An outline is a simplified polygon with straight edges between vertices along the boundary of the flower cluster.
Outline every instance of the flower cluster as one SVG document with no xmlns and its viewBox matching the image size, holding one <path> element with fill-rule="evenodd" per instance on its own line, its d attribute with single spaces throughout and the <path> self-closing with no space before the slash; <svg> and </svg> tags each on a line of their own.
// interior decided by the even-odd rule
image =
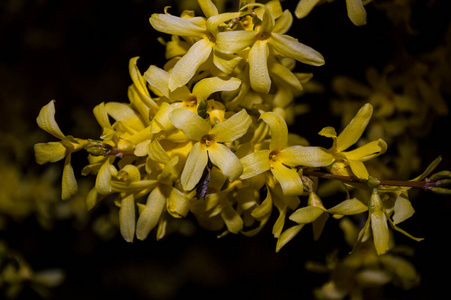
<svg viewBox="0 0 451 300">
<path fill-rule="evenodd" d="M 380 137 L 368 142 L 359 142 L 373 114 L 373 105 L 363 104 L 339 135 L 333 127 L 325 127 L 319 132 L 321 136 L 332 139 L 330 148 L 312 146 L 303 138 L 287 131 L 295 116 L 293 99 L 302 92 L 303 86 L 313 75 L 294 72 L 296 62 L 317 66 L 325 63 L 320 53 L 287 34 L 293 20 L 291 13 L 283 8 L 278 0 L 265 3 L 242 3 L 236 12 L 220 13 L 211 0 L 198 0 L 204 17 L 195 16 L 193 11 L 184 11 L 180 16 L 170 15 L 168 6 L 163 14 L 152 14 L 150 24 L 158 31 L 171 35 L 170 40 L 165 42 L 167 63 L 161 68 L 152 64 L 144 73 L 139 70 L 136 57 L 130 60 L 129 71 L 132 81 L 128 91 L 129 103 L 112 102 L 99 104 L 92 111 L 103 132 L 99 140 L 75 138 L 63 133 L 55 120 L 55 105 L 53 100 L 41 109 L 37 120 L 38 126 L 60 141 L 35 144 L 36 161 L 40 164 L 64 160 L 62 183 L 62 199 L 69 199 L 79 189 L 71 162 L 72 154 L 81 150 L 88 151 L 88 164 L 82 169 L 82 175 L 96 175 L 95 184 L 86 197 L 86 207 L 91 209 L 108 197 L 119 207 L 120 232 L 126 241 L 143 240 L 155 229 L 157 240 L 166 236 L 168 224 L 192 214 L 201 226 L 209 230 L 221 231 L 220 236 L 230 233 L 254 236 L 267 224 L 274 209 L 279 213 L 271 231 L 277 240 L 277 252 L 307 224 L 312 223 L 316 239 L 320 235 L 328 216 L 340 217 L 368 212 L 368 220 L 357 240 L 363 241 L 371 226 L 377 253 L 382 254 L 388 250 L 388 226 L 405 233 L 395 225 L 411 216 L 410 203 L 405 197 L 406 188 L 387 188 L 371 175 L 365 163 L 386 152 L 388 144 Z M 347 189 L 363 188 L 374 192 L 367 198 L 348 197 L 328 210 L 316 193 L 318 178 L 326 174 L 336 179 L 348 180 Z M 308 197 L 307 206 L 300 207 L 300 197 Z"/>
</svg>

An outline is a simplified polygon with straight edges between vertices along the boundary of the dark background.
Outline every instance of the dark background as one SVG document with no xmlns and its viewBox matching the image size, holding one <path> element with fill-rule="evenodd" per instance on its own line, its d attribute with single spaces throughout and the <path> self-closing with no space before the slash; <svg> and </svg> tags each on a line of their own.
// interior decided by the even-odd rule
<svg viewBox="0 0 451 300">
<path fill-rule="evenodd" d="M 89 226 L 76 230 L 70 221 L 59 222 L 52 230 L 43 230 L 31 216 L 22 222 L 10 224 L 7 231 L 0 233 L 10 246 L 21 253 L 34 269 L 61 268 L 66 271 L 66 281 L 53 290 L 53 299 L 110 299 L 122 297 L 129 299 L 179 299 L 187 297 L 287 299 L 311 299 L 311 290 L 326 281 L 327 276 L 304 271 L 305 260 L 323 261 L 325 254 L 336 247 L 346 247 L 334 221 L 328 223 L 325 237 L 313 243 L 309 228 L 305 229 L 279 253 L 275 253 L 276 240 L 271 235 L 271 224 L 254 238 L 231 235 L 216 240 L 216 234 L 197 228 L 191 236 L 173 234 L 157 242 L 152 235 L 145 241 L 128 244 L 118 235 L 108 241 L 102 241 Z M 128 75 L 128 62 L 131 57 L 140 56 L 138 64 L 143 73 L 151 63 L 162 67 L 164 60 L 163 47 L 155 39 L 161 35 L 150 26 L 148 19 L 153 12 L 162 13 L 164 6 L 172 4 L 171 13 L 177 14 L 177 2 L 135 0 L 124 1 L 0 0 L 0 116 L 1 132 L 14 132 L 27 138 L 34 136 L 40 141 L 50 141 L 52 137 L 44 136 L 35 123 L 40 108 L 52 99 L 56 100 L 56 118 L 64 133 L 82 137 L 97 137 L 101 133 L 91 113 L 93 107 L 103 101 L 127 102 L 127 89 L 131 82 Z M 441 43 L 449 23 L 450 1 L 416 1 L 411 21 L 420 34 L 412 38 L 399 33 L 382 12 L 368 5 L 368 26 L 356 27 L 347 20 L 344 1 L 337 1 L 314 10 L 308 18 L 301 20 L 295 19 L 291 35 L 322 53 L 327 61 L 325 66 L 313 69 L 315 78 L 327 85 L 333 76 L 341 73 L 361 78 L 367 65 L 381 67 L 391 58 L 398 42 L 404 42 L 413 53 L 431 50 Z M 412 242 L 397 233 L 396 241 L 414 246 L 416 255 L 411 259 L 422 276 L 422 284 L 408 292 L 388 287 L 380 297 L 384 299 L 432 299 L 448 291 L 450 265 L 448 253 L 450 198 L 423 192 L 414 204 L 416 215 L 401 225 L 408 232 L 426 239 L 421 243 Z M 323 126 L 340 124 L 329 114 L 328 101 L 330 90 L 323 95 L 305 99 L 312 107 L 311 114 L 301 118 L 293 129 L 309 139 L 313 144 L 324 143 L 316 134 Z M 419 142 L 424 166 L 441 153 L 445 158 L 439 169 L 451 169 L 449 138 L 450 121 L 448 117 L 437 120 L 429 137 Z M 46 168 L 35 165 L 31 148 L 29 158 L 17 163 L 25 169 L 42 170 Z M 37 299 L 36 293 L 25 287 L 20 299 Z M 91 212 L 93 218 L 104 213 L 105 207 Z M 76 171 L 80 169 L 76 162 L 84 163 L 84 158 L 74 158 Z M 293 8 L 297 1 L 289 1 L 283 6 Z"/>
</svg>

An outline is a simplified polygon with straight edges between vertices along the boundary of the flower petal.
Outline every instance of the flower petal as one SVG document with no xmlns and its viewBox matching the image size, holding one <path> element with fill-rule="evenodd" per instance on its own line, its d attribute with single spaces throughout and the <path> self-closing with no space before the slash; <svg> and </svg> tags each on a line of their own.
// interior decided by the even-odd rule
<svg viewBox="0 0 451 300">
<path fill-rule="evenodd" d="M 258 33 L 255 31 L 240 30 L 236 31 L 229 31 L 219 32 L 216 37 L 216 42 L 215 49 L 220 52 L 228 54 L 235 54 L 249 46 L 254 42 L 254 39 Z"/>
<path fill-rule="evenodd" d="M 349 165 L 354 175 L 359 178 L 363 179 L 367 179 L 369 178 L 369 174 L 363 162 L 358 160 L 348 160 Z"/>
<path fill-rule="evenodd" d="M 136 131 L 141 131 L 147 126 L 143 123 L 135 110 L 129 105 L 124 103 L 114 102 L 109 102 L 105 104 L 105 110 L 114 120 L 122 122 L 126 126 L 131 128 Z"/>
<path fill-rule="evenodd" d="M 162 192 L 158 186 L 149 194 L 144 210 L 140 214 L 136 226 L 136 237 L 140 240 L 146 239 L 151 230 L 157 225 L 161 215 L 163 213 L 166 203 L 166 196 Z"/>
<path fill-rule="evenodd" d="M 314 7 L 318 4 L 320 0 L 300 0 L 297 5 L 296 9 L 295 10 L 295 14 L 298 19 L 303 18 L 309 14 Z"/>
<path fill-rule="evenodd" d="M 136 218 L 135 213 L 135 203 L 133 194 L 131 194 L 123 198 L 121 202 L 121 206 L 119 212 L 120 230 L 121 234 L 125 241 L 132 242 L 134 237 L 135 231 L 135 222 Z"/>
<path fill-rule="evenodd" d="M 245 179 L 253 177 L 262 173 L 270 169 L 269 157 L 270 151 L 268 150 L 261 150 L 250 154 L 240 159 L 243 166 L 243 174 L 241 175 L 241 179 Z"/>
<path fill-rule="evenodd" d="M 351 215 L 358 214 L 364 212 L 368 210 L 368 207 L 359 200 L 356 198 L 352 198 L 354 199 L 350 199 L 343 201 L 335 206 L 327 210 L 328 213 L 338 215 Z"/>
<path fill-rule="evenodd" d="M 198 101 L 199 102 L 203 100 L 207 100 L 210 95 L 216 92 L 223 91 L 233 91 L 239 88 L 241 84 L 241 80 L 234 78 L 228 78 L 212 77 L 206 78 L 201 80 L 193 86 L 192 94 L 195 95 Z"/>
<path fill-rule="evenodd" d="M 167 164 L 171 159 L 167 153 L 163 148 L 159 142 L 159 141 L 155 139 L 148 145 L 148 152 L 149 158 L 156 162 Z"/>
<path fill-rule="evenodd" d="M 382 211 L 376 211 L 371 214 L 371 226 L 373 235 L 373 239 L 377 254 L 381 255 L 387 252 L 389 248 L 389 240 L 390 238 L 386 214 Z"/>
<path fill-rule="evenodd" d="M 200 143 L 193 144 L 193 146 L 188 156 L 183 170 L 181 176 L 181 182 L 182 186 L 185 191 L 189 191 L 193 190 L 198 183 L 201 178 L 208 161 L 207 151 L 203 150 Z"/>
<path fill-rule="evenodd" d="M 208 153 L 212 163 L 219 168 L 222 172 L 230 181 L 234 181 L 236 179 L 241 175 L 243 171 L 243 167 L 240 161 L 232 151 L 224 145 L 219 143 L 216 143 L 208 147 Z"/>
<path fill-rule="evenodd" d="M 341 133 L 337 136 L 337 152 L 341 152 L 357 142 L 362 135 L 368 124 L 371 118 L 373 110 L 372 104 L 367 103 L 359 110 L 355 116 Z"/>
<path fill-rule="evenodd" d="M 318 207 L 314 206 L 307 206 L 298 209 L 290 215 L 289 219 L 299 224 L 302 224 L 311 223 L 317 220 L 325 211 L 322 209 Z"/>
<path fill-rule="evenodd" d="M 287 125 L 285 121 L 279 114 L 272 112 L 264 112 L 260 117 L 264 122 L 268 124 L 271 129 L 271 135 L 270 150 L 281 150 L 286 147 L 288 140 L 288 129 Z"/>
<path fill-rule="evenodd" d="M 199 0 L 197 1 L 202 11 L 207 18 L 218 15 L 218 11 L 214 3 L 210 0 Z"/>
<path fill-rule="evenodd" d="M 105 103 L 103 102 L 93 108 L 93 113 L 99 125 L 103 128 L 112 128 L 111 124 L 109 120 L 108 114 L 105 108 Z"/>
<path fill-rule="evenodd" d="M 112 192 L 111 181 L 111 162 L 109 158 L 107 158 L 99 170 L 96 179 L 95 186 L 98 193 L 104 195 L 110 194 Z"/>
<path fill-rule="evenodd" d="M 224 221 L 225 225 L 226 225 L 228 230 L 232 233 L 237 234 L 243 229 L 243 224 L 244 224 L 242 219 L 240 216 L 230 204 L 227 204 L 221 212 L 221 216 Z"/>
<path fill-rule="evenodd" d="M 276 246 L 276 252 L 279 252 L 284 245 L 285 245 L 295 237 L 305 225 L 306 224 L 299 224 L 301 225 L 296 225 L 289 228 L 284 231 L 278 238 Z"/>
<path fill-rule="evenodd" d="M 398 224 L 404 221 L 409 218 L 413 215 L 415 211 L 411 203 L 408 199 L 408 195 L 406 191 L 403 191 L 397 198 L 394 207 L 393 223 Z"/>
<path fill-rule="evenodd" d="M 320 147 L 316 147 L 310 146 L 306 147 L 302 146 L 292 146 L 284 149 L 280 151 L 278 155 L 279 159 L 286 165 L 291 166 L 299 166 L 320 167 L 324 167 L 329 165 L 333 163 L 334 159 L 333 155 L 326 150 Z"/>
<path fill-rule="evenodd" d="M 286 167 L 281 163 L 273 163 L 272 166 L 271 171 L 281 186 L 285 196 L 301 195 L 304 191 L 302 182 L 298 174 L 295 170 Z"/>
<path fill-rule="evenodd" d="M 266 40 L 257 40 L 254 44 L 250 50 L 248 55 L 249 73 L 251 86 L 254 91 L 263 93 L 267 94 L 269 92 L 271 85 L 271 80 L 269 74 L 267 63 L 269 53 Z"/>
<path fill-rule="evenodd" d="M 320 66 L 324 64 L 324 59 L 322 55 L 317 51 L 310 47 L 301 43 L 296 39 L 290 36 L 276 33 L 272 32 L 270 39 L 269 37 L 268 43 L 273 47 L 280 53 L 285 56 L 296 60 L 303 63 L 315 66 Z"/>
<path fill-rule="evenodd" d="M 59 139 L 63 139 L 65 136 L 60 129 L 54 118 L 55 114 L 55 108 L 54 104 L 55 100 L 51 100 L 48 104 L 41 108 L 40 112 L 36 120 L 39 127 L 55 137 Z"/>
<path fill-rule="evenodd" d="M 172 35 L 183 36 L 202 37 L 206 31 L 205 27 L 199 25 L 199 20 L 204 18 L 198 17 L 188 19 L 182 18 L 168 14 L 152 14 L 149 20 L 151 25 L 158 31 Z"/>
<path fill-rule="evenodd" d="M 209 122 L 205 120 L 190 110 L 183 108 L 179 108 L 172 111 L 169 116 L 170 120 L 174 126 L 183 132 L 190 139 L 195 141 L 199 141 L 203 135 L 207 134 L 210 130 L 210 126 Z"/>
<path fill-rule="evenodd" d="M 78 192 L 78 185 L 75 177 L 73 168 L 71 165 L 71 154 L 68 154 L 65 160 L 62 177 L 62 200 L 67 200 L 69 199 Z"/>
<path fill-rule="evenodd" d="M 171 188 L 170 195 L 169 193 L 169 197 L 167 200 L 167 211 L 168 211 L 170 215 L 176 218 L 186 217 L 189 211 L 189 201 L 185 194 L 175 188 Z"/>
<path fill-rule="evenodd" d="M 186 54 L 176 63 L 171 72 L 169 78 L 168 85 L 171 92 L 178 88 L 188 83 L 189 81 L 194 75 L 200 65 L 206 61 L 209 57 L 211 53 L 213 48 L 213 44 L 207 39 L 203 38 L 192 45 Z"/>
<path fill-rule="evenodd" d="M 352 160 L 368 161 L 369 160 L 386 152 L 387 148 L 387 145 L 385 141 L 381 139 L 375 141 L 373 141 L 362 146 L 356 149 L 344 153 L 347 159 Z"/>
<path fill-rule="evenodd" d="M 366 11 L 363 5 L 362 0 L 346 0 L 347 9 L 347 13 L 349 18 L 352 22 L 353 24 L 357 26 L 361 26 L 366 24 L 366 15 L 367 17 Z"/>
<path fill-rule="evenodd" d="M 247 132 L 250 125 L 251 125 L 252 121 L 250 117 L 244 108 L 240 112 L 236 113 L 231 117 L 225 121 L 217 124 L 211 129 L 210 134 L 214 135 L 216 142 L 232 142 L 238 139 L 243 136 Z"/>
<path fill-rule="evenodd" d="M 284 9 L 282 16 L 281 16 L 276 20 L 275 25 L 272 31 L 280 34 L 285 34 L 291 27 L 293 22 L 293 18 L 291 13 L 287 8 L 285 11 Z"/>
<path fill-rule="evenodd" d="M 34 145 L 34 150 L 36 162 L 39 164 L 44 164 L 50 162 L 56 162 L 62 160 L 66 155 L 66 149 L 62 144 L 61 142 L 51 142 L 47 143 L 38 143 Z"/>
</svg>

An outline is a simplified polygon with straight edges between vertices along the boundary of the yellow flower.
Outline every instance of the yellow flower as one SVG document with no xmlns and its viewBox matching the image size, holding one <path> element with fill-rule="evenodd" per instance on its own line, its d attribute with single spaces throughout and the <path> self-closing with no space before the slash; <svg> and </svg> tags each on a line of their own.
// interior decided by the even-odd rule
<svg viewBox="0 0 451 300">
<path fill-rule="evenodd" d="M 153 89 L 169 101 L 174 102 L 171 108 L 184 108 L 192 110 L 193 112 L 197 112 L 198 105 L 203 101 L 208 99 L 210 95 L 216 92 L 229 91 L 233 91 L 239 88 L 241 81 L 236 78 L 212 77 L 205 78 L 200 80 L 193 86 L 192 91 L 189 90 L 188 86 L 184 85 L 179 87 L 171 92 L 169 87 L 170 77 L 170 73 L 153 65 L 152 64 L 144 74 L 144 77 Z M 167 100 L 159 98 L 161 100 Z"/>
<path fill-rule="evenodd" d="M 349 18 L 353 24 L 357 26 L 361 26 L 366 24 L 366 12 L 364 6 L 372 0 L 346 0 L 347 9 L 347 13 Z M 321 0 L 300 0 L 295 10 L 295 14 L 297 18 L 303 18 L 308 15 L 313 8 L 320 3 Z"/>
<path fill-rule="evenodd" d="M 171 72 L 168 83 L 168 87 L 172 91 L 188 83 L 200 66 L 207 61 L 213 52 L 213 61 L 215 66 L 223 72 L 230 73 L 234 67 L 230 67 L 221 55 L 216 55 L 215 50 L 216 36 L 219 30 L 218 26 L 226 21 L 239 17 L 241 13 L 227 13 L 219 14 L 216 7 L 211 0 L 199 0 L 198 2 L 203 12 L 207 18 L 198 17 L 184 18 L 173 16 L 169 14 L 153 14 L 150 19 L 151 25 L 157 30 L 165 33 L 194 39 L 194 42 L 187 52 L 180 59 L 174 66 Z"/>
<path fill-rule="evenodd" d="M 334 156 L 337 161 L 331 169 L 333 173 L 341 175 L 349 175 L 346 167 L 349 166 L 353 174 L 359 178 L 364 179 L 369 179 L 369 174 L 363 162 L 367 161 L 384 153 L 387 149 L 387 145 L 384 140 L 380 139 L 371 142 L 351 151 L 344 151 L 354 144 L 359 140 L 370 121 L 373 109 L 370 104 L 365 104 L 342 132 L 337 136 L 334 128 L 330 127 L 325 127 L 318 133 L 323 136 L 333 138 L 333 145 L 329 151 Z M 339 167 L 340 170 L 335 171 L 334 167 Z M 344 169 L 340 168 L 344 162 Z"/>
<path fill-rule="evenodd" d="M 279 115 L 272 112 L 265 112 L 260 117 L 263 121 L 268 124 L 271 129 L 271 140 L 268 150 L 260 150 L 252 153 L 240 159 L 245 169 L 240 179 L 245 179 L 253 177 L 269 170 L 281 185 L 284 195 L 299 195 L 303 193 L 303 184 L 296 170 L 292 168 L 301 166 L 316 167 L 324 167 L 332 164 L 334 160 L 333 156 L 324 149 L 320 147 L 287 146 L 288 140 L 288 130 L 285 120 Z"/>
<path fill-rule="evenodd" d="M 37 164 L 43 164 L 49 162 L 56 162 L 65 158 L 62 179 L 62 199 L 66 200 L 78 192 L 78 186 L 71 163 L 71 153 L 80 150 L 87 142 L 80 139 L 75 139 L 70 136 L 65 136 L 60 129 L 54 117 L 55 113 L 54 100 L 52 100 L 40 110 L 40 112 L 37 118 L 37 123 L 39 127 L 55 137 L 61 140 L 61 142 L 38 143 L 34 145 L 35 156 Z"/>
<path fill-rule="evenodd" d="M 213 128 L 209 121 L 202 118 L 198 115 L 191 111 L 183 108 L 179 108 L 172 111 L 170 115 L 170 119 L 174 126 L 180 130 L 190 139 L 195 142 L 188 156 L 185 166 L 181 175 L 181 183 L 184 190 L 189 191 L 193 189 L 198 183 L 209 160 L 222 171 L 225 176 L 231 181 L 237 179 L 242 173 L 243 168 L 241 162 L 231 150 L 223 143 L 228 142 L 232 142 L 243 136 L 247 131 L 251 123 L 251 119 L 244 109 L 234 115 L 225 121 L 217 124 Z"/>
<path fill-rule="evenodd" d="M 246 30 L 225 31 L 217 33 L 216 42 L 217 51 L 228 54 L 238 53 L 250 46 L 247 59 L 249 67 L 250 84 L 253 90 L 257 92 L 268 93 L 271 86 L 270 72 L 268 66 L 268 60 L 274 52 L 279 56 L 292 58 L 300 62 L 316 66 L 324 65 L 324 58 L 319 52 L 301 43 L 296 39 L 285 34 L 291 26 L 292 22 L 292 17 L 290 12 L 286 10 L 274 21 L 275 17 L 268 6 L 256 3 L 243 6 L 242 11 L 248 8 L 256 6 L 263 9 L 263 14 L 261 17 L 261 24 L 257 25 L 252 31 Z M 278 3 L 278 1 L 273 1 L 270 3 Z"/>
<path fill-rule="evenodd" d="M 391 219 L 388 215 L 385 205 L 385 199 L 386 198 L 382 199 L 379 192 L 377 188 L 374 188 L 372 193 L 370 199 L 368 206 L 369 212 L 368 218 L 363 228 L 360 232 L 358 236 L 357 242 L 354 248 L 359 244 L 367 233 L 371 224 L 371 230 L 376 251 L 379 256 L 385 253 L 389 250 L 390 235 L 389 231 L 388 224 L 397 231 L 402 233 L 410 238 L 414 240 L 419 241 L 424 240 L 421 238 L 417 238 L 412 236 L 398 227 L 396 225 Z"/>
</svg>

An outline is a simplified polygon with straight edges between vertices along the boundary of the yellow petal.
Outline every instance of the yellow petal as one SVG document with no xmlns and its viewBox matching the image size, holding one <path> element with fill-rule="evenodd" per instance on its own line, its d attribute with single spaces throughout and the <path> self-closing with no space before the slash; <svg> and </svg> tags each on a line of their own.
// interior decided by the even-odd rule
<svg viewBox="0 0 451 300">
<path fill-rule="evenodd" d="M 169 98 L 169 93 L 168 84 L 169 76 L 170 76 L 168 72 L 162 69 L 157 67 L 158 66 L 151 65 L 143 75 L 146 80 L 151 86 L 153 88 L 154 88 L 164 96 L 168 98 Z"/>
<path fill-rule="evenodd" d="M 86 196 L 85 201 L 86 208 L 88 211 L 95 207 L 100 201 L 104 199 L 103 195 L 100 195 L 97 191 L 95 187 L 91 189 Z"/>
<path fill-rule="evenodd" d="M 197 1 L 202 11 L 207 18 L 218 15 L 218 11 L 214 3 L 210 0 L 199 0 Z"/>
<path fill-rule="evenodd" d="M 148 97 L 150 97 L 150 95 L 146 85 L 146 81 L 140 72 L 137 65 L 137 61 L 140 57 L 134 57 L 129 60 L 129 72 L 133 83 L 139 92 L 139 93 L 144 95 Z"/>
<path fill-rule="evenodd" d="M 169 197 L 167 200 L 167 211 L 175 218 L 187 217 L 186 216 L 189 211 L 189 200 L 185 194 L 175 188 L 171 188 L 170 195 L 169 193 Z"/>
<path fill-rule="evenodd" d="M 377 255 L 381 255 L 387 252 L 389 248 L 389 236 L 390 238 L 389 232 L 386 215 L 381 211 L 371 213 L 371 226 L 373 234 L 374 246 L 375 244 Z"/>
<path fill-rule="evenodd" d="M 242 158 L 241 162 L 243 166 L 243 174 L 241 175 L 241 179 L 245 179 L 253 177 L 262 173 L 270 169 L 269 157 L 270 151 L 268 150 L 261 150 L 250 154 Z"/>
<path fill-rule="evenodd" d="M 373 110 L 373 107 L 367 103 L 358 111 L 356 115 L 346 127 L 340 134 L 337 138 L 337 151 L 341 152 L 357 142 L 363 133 L 371 118 Z"/>
<path fill-rule="evenodd" d="M 273 79 L 279 82 L 282 82 L 286 84 L 290 87 L 298 91 L 302 91 L 303 87 L 296 75 L 289 69 L 281 64 L 272 60 L 269 64 L 269 70 Z"/>
<path fill-rule="evenodd" d="M 284 9 L 282 16 L 280 16 L 276 21 L 273 30 L 273 32 L 284 34 L 290 29 L 293 22 L 293 18 L 291 13 L 287 8 L 285 11 Z"/>
<path fill-rule="evenodd" d="M 167 153 L 163 148 L 159 142 L 158 140 L 153 140 L 148 146 L 148 154 L 150 158 L 156 162 L 167 164 L 170 160 L 171 159 Z"/>
<path fill-rule="evenodd" d="M 208 152 L 211 162 L 220 169 L 225 176 L 231 181 L 233 181 L 239 177 L 243 171 L 243 167 L 240 161 L 236 156 L 229 148 L 222 144 L 216 143 L 208 148 Z"/>
<path fill-rule="evenodd" d="M 241 84 L 241 80 L 234 78 L 228 78 L 212 77 L 206 78 L 201 80 L 193 86 L 192 94 L 195 95 L 198 101 L 199 102 L 203 100 L 207 100 L 210 95 L 216 92 L 223 91 L 233 91 L 239 88 Z"/>
<path fill-rule="evenodd" d="M 220 52 L 228 54 L 235 54 L 249 46 L 254 42 L 254 39 L 259 32 L 254 31 L 240 30 L 235 31 L 229 31 L 219 32 L 216 37 L 216 44 L 215 49 Z"/>
<path fill-rule="evenodd" d="M 282 163 L 273 163 L 272 166 L 271 171 L 281 186 L 285 196 L 300 195 L 303 193 L 303 185 L 301 180 L 298 174 L 295 170 L 285 167 Z"/>
<path fill-rule="evenodd" d="M 209 132 L 211 127 L 208 121 L 205 120 L 190 110 L 183 108 L 179 108 L 174 110 L 170 113 L 169 117 L 173 125 L 184 133 L 190 140 L 198 141 L 205 135 Z"/>
<path fill-rule="evenodd" d="M 106 195 L 111 193 L 112 192 L 111 181 L 111 163 L 109 158 L 107 158 L 99 170 L 99 171 L 96 178 L 95 186 L 99 194 Z"/>
<path fill-rule="evenodd" d="M 278 238 L 276 246 L 276 252 L 279 252 L 284 245 L 285 245 L 295 237 L 305 225 L 306 224 L 299 224 L 301 225 L 296 225 L 289 228 L 284 231 Z"/>
<path fill-rule="evenodd" d="M 303 18 L 308 15 L 313 8 L 318 4 L 320 0 L 300 0 L 297 5 L 296 9 L 295 10 L 295 14 L 298 19 Z"/>
<path fill-rule="evenodd" d="M 56 162 L 63 159 L 66 155 L 66 148 L 60 143 L 62 142 L 51 142 L 47 143 L 38 143 L 34 145 L 34 150 L 36 162 L 39 164 L 44 164 L 48 162 Z"/>
<path fill-rule="evenodd" d="M 318 133 L 319 135 L 331 138 L 333 138 L 337 137 L 337 135 L 335 129 L 333 127 L 327 126 L 329 127 L 325 127 Z"/>
<path fill-rule="evenodd" d="M 224 221 L 224 222 L 227 227 L 228 231 L 229 231 L 236 234 L 240 232 L 242 230 L 243 226 L 243 221 L 241 217 L 240 216 L 231 205 L 226 205 L 222 211 L 221 212 L 221 216 Z"/>
<path fill-rule="evenodd" d="M 267 63 L 269 53 L 266 40 L 257 40 L 252 47 L 248 55 L 249 73 L 251 86 L 254 91 L 263 93 L 267 94 L 269 92 L 271 85 L 271 80 L 269 74 Z"/>
<path fill-rule="evenodd" d="M 413 215 L 415 211 L 411 203 L 408 199 L 408 195 L 406 191 L 403 191 L 397 198 L 395 203 L 394 208 L 393 222 L 395 225 L 400 223 L 411 217 Z"/>
<path fill-rule="evenodd" d="M 93 113 L 97 121 L 102 128 L 110 128 L 112 127 L 110 122 L 109 119 L 108 114 L 105 108 L 105 103 L 103 102 L 93 108 Z"/>
<path fill-rule="evenodd" d="M 168 131 L 175 129 L 175 128 L 171 121 L 170 120 L 170 114 L 173 110 L 173 106 L 166 102 L 164 102 L 160 104 L 160 108 L 152 120 L 152 124 L 151 133 L 155 134 L 163 130 Z"/>
<path fill-rule="evenodd" d="M 298 209 L 290 215 L 289 219 L 299 224 L 304 224 L 311 223 L 317 220 L 325 211 L 322 209 L 318 207 L 314 206 L 307 206 Z"/>
<path fill-rule="evenodd" d="M 242 109 L 240 112 L 236 113 L 231 117 L 225 121 L 218 124 L 214 126 L 210 132 L 210 134 L 214 135 L 216 142 L 232 142 L 238 139 L 244 135 L 247 131 L 252 122 L 251 118 L 247 113 L 245 109 Z"/>
<path fill-rule="evenodd" d="M 307 146 L 309 147 L 297 146 L 292 146 L 281 150 L 278 156 L 282 163 L 289 166 L 299 166 L 320 167 L 324 167 L 329 165 L 333 163 L 334 159 L 333 155 L 326 150 L 320 147 L 315 147 Z"/>
<path fill-rule="evenodd" d="M 352 160 L 368 161 L 369 160 L 386 152 L 387 148 L 387 145 L 385 141 L 381 139 L 375 141 L 373 141 L 362 146 L 356 149 L 344 153 L 347 159 Z"/>
<path fill-rule="evenodd" d="M 185 191 L 189 191 L 193 190 L 198 183 L 201 178 L 208 161 L 207 151 L 203 150 L 200 143 L 196 143 L 192 148 L 189 154 L 183 170 L 181 176 L 181 182 L 182 186 Z"/>
<path fill-rule="evenodd" d="M 73 168 L 71 165 L 71 154 L 68 154 L 66 158 L 63 170 L 62 179 L 62 200 L 67 200 L 69 199 L 78 192 L 78 185 L 75 177 Z"/>
<path fill-rule="evenodd" d="M 108 114 L 115 120 L 121 122 L 128 127 L 132 128 L 133 130 L 140 131 L 146 127 L 136 112 L 130 105 L 124 103 L 114 102 L 109 102 L 105 104 L 105 108 Z"/>
<path fill-rule="evenodd" d="M 288 140 L 288 129 L 287 125 L 285 121 L 279 114 L 272 112 L 264 112 L 260 117 L 263 121 L 269 125 L 271 129 L 271 135 L 270 150 L 281 150 L 286 147 Z"/>
<path fill-rule="evenodd" d="M 146 205 L 144 209 L 140 214 L 136 226 L 136 237 L 140 240 L 146 239 L 151 230 L 156 226 L 164 209 L 166 205 L 166 197 L 161 191 L 159 187 L 156 187 L 149 195 L 147 199 Z"/>
<path fill-rule="evenodd" d="M 366 24 L 366 11 L 363 5 L 362 0 L 346 0 L 347 8 L 347 13 L 349 18 L 352 22 L 353 24 L 357 26 L 361 26 Z"/>
<path fill-rule="evenodd" d="M 348 160 L 349 165 L 352 171 L 356 177 L 363 179 L 367 179 L 369 178 L 369 174 L 363 162 L 362 162 L 358 160 Z"/>
<path fill-rule="evenodd" d="M 119 212 L 120 230 L 121 234 L 125 241 L 129 242 L 133 242 L 135 231 L 135 222 L 136 218 L 135 213 L 135 203 L 133 194 L 131 194 L 123 198 L 121 202 L 121 206 Z"/>
<path fill-rule="evenodd" d="M 54 100 L 53 100 L 48 103 L 48 104 L 41 108 L 40 112 L 36 120 L 39 127 L 55 137 L 59 139 L 63 139 L 65 136 L 60 129 L 54 118 L 55 114 Z"/>
<path fill-rule="evenodd" d="M 324 59 L 322 55 L 317 51 L 310 47 L 301 43 L 296 39 L 290 36 L 276 33 L 273 32 L 268 42 L 268 43 L 284 56 L 291 58 L 303 63 L 315 66 L 320 66 L 324 64 Z"/>
<path fill-rule="evenodd" d="M 327 210 L 327 212 L 331 214 L 342 215 L 351 215 L 358 214 L 364 212 L 368 210 L 368 207 L 359 200 L 355 198 L 351 199 L 349 199 L 341 202 L 335 206 Z"/>
<path fill-rule="evenodd" d="M 216 51 L 214 52 L 213 61 L 214 65 L 225 74 L 229 74 L 232 73 L 237 66 L 243 59 L 243 58 L 237 55 L 227 54 Z"/>
<path fill-rule="evenodd" d="M 169 78 L 168 85 L 171 92 L 178 88 L 188 83 L 188 82 L 194 75 L 200 65 L 206 61 L 209 57 L 213 49 L 213 45 L 208 39 L 204 38 L 192 45 L 186 54 L 176 63 L 171 72 Z"/>
<path fill-rule="evenodd" d="M 182 36 L 202 37 L 205 31 L 205 27 L 200 25 L 202 18 L 198 17 L 186 19 L 175 16 L 168 14 L 152 14 L 149 20 L 151 25 L 158 31 L 173 35 Z"/>
</svg>

